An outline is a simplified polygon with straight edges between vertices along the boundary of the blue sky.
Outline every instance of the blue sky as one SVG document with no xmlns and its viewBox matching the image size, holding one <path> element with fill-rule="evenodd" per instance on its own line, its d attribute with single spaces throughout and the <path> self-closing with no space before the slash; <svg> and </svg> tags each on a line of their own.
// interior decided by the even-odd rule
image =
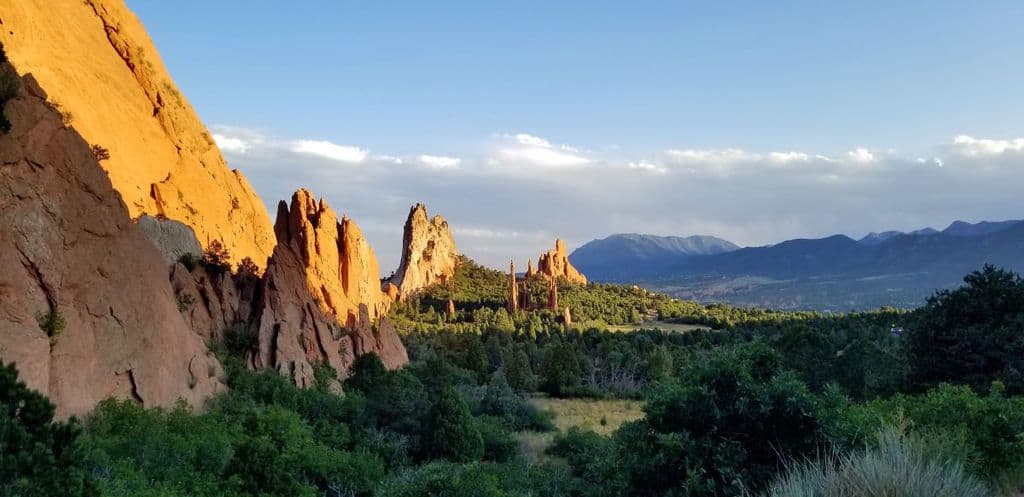
<svg viewBox="0 0 1024 497">
<path fill-rule="evenodd" d="M 362 224 L 388 266 L 408 203 L 422 201 L 464 227 L 457 239 L 468 254 L 490 263 L 537 253 L 557 234 L 576 244 L 620 230 L 686 235 L 701 230 L 746 244 L 770 243 L 784 238 L 945 224 L 955 218 L 1009 218 L 1020 212 L 1022 202 L 991 192 L 1022 166 L 1015 139 L 1024 135 L 1024 2 L 1008 2 L 465 2 L 279 2 L 127 0 L 148 29 L 178 85 L 218 136 L 230 164 L 243 170 L 269 203 L 303 181 Z M 907 191 L 917 185 L 934 183 L 933 194 L 956 199 L 955 207 Z M 936 169 L 957 167 L 973 179 L 967 182 Z M 376 196 L 351 192 L 354 184 L 373 190 Z M 521 207 L 488 208 L 497 199 Z M 906 170 L 924 162 L 936 166 L 928 170 Z M 796 161 L 804 169 L 771 167 Z M 863 165 L 860 169 L 836 166 L 837 161 Z M 727 212 L 707 207 L 728 202 Z"/>
</svg>

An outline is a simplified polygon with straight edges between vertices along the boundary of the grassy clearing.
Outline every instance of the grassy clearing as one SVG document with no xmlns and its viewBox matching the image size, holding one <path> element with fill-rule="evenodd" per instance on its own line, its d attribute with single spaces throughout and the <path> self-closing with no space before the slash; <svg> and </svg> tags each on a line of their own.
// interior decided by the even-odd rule
<svg viewBox="0 0 1024 497">
<path fill-rule="evenodd" d="M 530 401 L 540 409 L 554 412 L 554 422 L 557 432 L 563 432 L 572 426 L 592 430 L 603 435 L 609 435 L 624 423 L 643 418 L 643 402 L 636 400 L 557 399 L 537 396 Z M 555 433 L 520 432 L 517 436 L 520 442 L 522 451 L 528 459 L 535 462 L 545 457 L 544 452 L 552 441 Z"/>
<path fill-rule="evenodd" d="M 609 325 L 608 330 L 614 332 L 630 332 L 642 329 L 656 329 L 671 333 L 684 333 L 699 330 L 711 330 L 709 326 L 689 324 L 673 323 L 658 321 L 646 321 L 638 325 L 634 324 L 622 325 Z"/>
</svg>

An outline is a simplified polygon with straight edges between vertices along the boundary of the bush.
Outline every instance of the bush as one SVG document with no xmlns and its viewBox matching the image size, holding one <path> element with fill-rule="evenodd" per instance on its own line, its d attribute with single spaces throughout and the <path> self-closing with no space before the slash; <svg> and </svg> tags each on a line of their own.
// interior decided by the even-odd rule
<svg viewBox="0 0 1024 497">
<path fill-rule="evenodd" d="M 1024 398 L 1002 396 L 1002 387 L 996 384 L 988 395 L 981 396 L 965 386 L 943 385 L 923 395 L 898 395 L 890 399 L 851 405 L 842 399 L 827 399 L 824 417 L 828 422 L 830 435 L 836 443 L 846 447 L 856 446 L 887 425 L 906 425 L 906 429 L 916 436 L 933 440 L 944 440 L 954 444 L 962 455 L 961 460 L 972 474 L 984 480 L 997 482 L 1001 486 L 1019 486 L 1024 482 Z"/>
<path fill-rule="evenodd" d="M 969 475 L 958 461 L 943 454 L 934 452 L 930 441 L 907 437 L 896 431 L 886 430 L 877 434 L 877 440 L 870 449 L 856 451 L 850 454 L 798 465 L 786 475 L 775 481 L 763 496 L 768 497 L 866 497 L 889 496 L 912 497 L 994 497 L 994 493 L 977 479 Z"/>
<path fill-rule="evenodd" d="M 540 431 L 548 431 L 554 428 L 550 415 L 542 411 L 518 394 L 509 386 L 502 371 L 498 371 L 492 376 L 490 381 L 484 389 L 483 395 L 479 403 L 479 413 L 495 417 L 511 430 L 521 430 L 530 429 Z"/>
<path fill-rule="evenodd" d="M 46 313 L 40 313 L 36 315 L 37 323 L 40 328 L 52 341 L 56 339 L 64 329 L 66 324 L 65 319 L 56 306 L 52 306 Z"/>
<path fill-rule="evenodd" d="M 820 425 L 814 416 L 816 403 L 805 384 L 781 369 L 779 356 L 760 343 L 747 346 L 717 350 L 684 369 L 678 383 L 666 382 L 656 387 L 648 398 L 644 419 L 623 425 L 613 436 L 611 449 L 599 472 L 608 479 L 599 483 L 612 495 L 644 496 L 655 495 L 698 495 L 737 496 L 763 488 L 776 475 L 782 457 L 811 452 L 819 441 Z"/>
<path fill-rule="evenodd" d="M 578 427 L 571 427 L 565 433 L 560 433 L 555 436 L 551 445 L 547 450 L 548 454 L 566 459 L 570 467 L 575 468 L 581 475 L 597 459 L 606 453 L 610 446 L 610 440 L 591 430 L 584 430 Z"/>
<path fill-rule="evenodd" d="M 482 436 L 465 402 L 457 391 L 452 387 L 448 386 L 443 389 L 433 407 L 430 415 L 429 436 L 432 455 L 437 458 L 441 458 L 456 462 L 467 462 L 478 461 L 482 458 L 484 449 Z"/>
<path fill-rule="evenodd" d="M 231 257 L 227 248 L 218 240 L 212 240 L 204 251 L 203 258 L 203 263 L 207 270 L 214 274 L 218 275 L 230 272 L 232 266 L 230 261 Z"/>
<path fill-rule="evenodd" d="M 580 377 L 582 373 L 580 363 L 573 346 L 568 343 L 559 343 L 548 347 L 545 351 L 541 369 L 542 375 L 540 389 L 545 392 L 556 397 L 564 397 L 575 387 L 580 383 Z"/>
<path fill-rule="evenodd" d="M 925 307 L 916 312 L 907 336 L 908 348 L 912 380 L 920 390 L 945 382 L 969 385 L 982 392 L 995 380 L 1002 381 L 1010 394 L 1024 393 L 1024 281 L 1015 273 L 986 266 L 981 270 L 964 277 L 966 285 L 955 290 L 941 290 L 930 298 Z"/>
<path fill-rule="evenodd" d="M 110 159 L 110 155 L 109 150 L 97 144 L 93 144 L 91 148 L 94 158 L 98 161 L 104 161 Z"/>
<path fill-rule="evenodd" d="M 476 418 L 476 428 L 480 433 L 483 443 L 483 459 L 487 461 L 500 462 L 506 462 L 516 457 L 518 453 L 519 444 L 517 440 L 505 426 L 501 419 L 486 416 Z"/>
<path fill-rule="evenodd" d="M 18 377 L 18 372 L 14 364 L 0 364 L 0 450 L 0 492 L 4 495 L 32 497 L 60 496 L 98 496 L 96 487 L 87 470 L 84 458 L 84 451 L 79 439 L 81 431 L 76 420 L 72 419 L 68 422 L 54 422 L 54 406 L 41 394 L 28 388 Z"/>
<path fill-rule="evenodd" d="M 379 490 L 376 495 L 380 497 L 500 497 L 507 495 L 500 489 L 498 477 L 487 472 L 487 468 L 480 464 L 458 465 L 447 463 L 431 463 L 420 467 L 403 471 L 390 478 Z"/>
</svg>

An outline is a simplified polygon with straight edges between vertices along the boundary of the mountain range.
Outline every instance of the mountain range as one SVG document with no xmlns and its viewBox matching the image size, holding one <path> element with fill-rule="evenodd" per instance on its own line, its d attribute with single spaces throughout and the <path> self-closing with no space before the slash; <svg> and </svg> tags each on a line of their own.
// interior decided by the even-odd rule
<svg viewBox="0 0 1024 497">
<path fill-rule="evenodd" d="M 929 228 L 904 233 L 895 231 L 872 233 L 858 240 L 842 235 L 816 239 L 795 239 L 768 246 L 741 248 L 727 241 L 711 237 L 678 238 L 643 235 L 615 235 L 585 244 L 570 255 L 570 260 L 594 281 L 638 284 L 682 298 L 791 309 L 841 310 L 862 309 L 884 306 L 913 307 L 921 305 L 936 288 L 956 287 L 965 274 L 988 263 L 1017 271 L 1024 271 L 1024 221 L 1011 221 L 969 223 L 957 220 L 941 231 Z M 686 241 L 690 243 L 670 243 L 665 240 Z"/>
</svg>

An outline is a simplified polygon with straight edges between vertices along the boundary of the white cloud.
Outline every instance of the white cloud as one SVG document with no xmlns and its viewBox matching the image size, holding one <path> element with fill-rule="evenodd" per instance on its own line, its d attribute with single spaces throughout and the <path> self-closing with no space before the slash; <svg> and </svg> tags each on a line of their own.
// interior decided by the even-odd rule
<svg viewBox="0 0 1024 497">
<path fill-rule="evenodd" d="M 976 138 L 966 135 L 959 135 L 954 138 L 953 143 L 953 148 L 965 156 L 987 156 L 998 155 L 1011 151 L 1015 152 L 1024 151 L 1024 138 L 1018 138 L 1009 140 Z"/>
<path fill-rule="evenodd" d="M 546 139 L 524 133 L 519 133 L 514 135 L 515 140 L 519 143 L 523 145 L 545 148 L 551 148 L 551 143 Z"/>
<path fill-rule="evenodd" d="M 212 135 L 220 149 L 227 152 L 241 153 L 244 154 L 252 147 L 251 143 L 241 138 L 226 136 L 222 134 L 216 133 Z"/>
<path fill-rule="evenodd" d="M 876 159 L 875 155 L 869 150 L 865 148 L 857 148 L 846 153 L 848 157 L 852 162 L 858 163 L 865 164 L 874 162 Z"/>
<path fill-rule="evenodd" d="M 501 162 L 506 162 L 547 167 L 576 167 L 589 164 L 593 161 L 583 154 L 578 148 L 567 145 L 560 145 L 556 146 L 547 139 L 524 133 L 518 133 L 511 136 L 513 143 L 498 150 L 497 155 Z"/>
<path fill-rule="evenodd" d="M 354 146 L 339 145 L 328 141 L 316 140 L 295 140 L 290 147 L 290 151 L 300 154 L 317 156 L 340 162 L 351 163 L 363 163 L 369 154 L 367 150 Z"/>
<path fill-rule="evenodd" d="M 645 172 L 657 174 L 667 174 L 667 168 L 658 165 L 650 162 L 641 160 L 636 162 L 629 162 L 628 165 L 629 169 Z"/>
<path fill-rule="evenodd" d="M 807 153 L 791 151 L 789 152 L 771 152 L 769 155 L 769 159 L 773 162 L 783 164 L 793 162 L 806 162 L 811 158 Z"/>
<path fill-rule="evenodd" d="M 404 164 L 404 160 L 399 157 L 388 155 L 375 155 L 371 158 L 381 161 L 399 165 Z"/>
<path fill-rule="evenodd" d="M 419 156 L 419 161 L 425 166 L 436 169 L 445 169 L 458 167 L 462 160 L 459 158 L 453 157 L 429 155 L 425 154 Z"/>
<path fill-rule="evenodd" d="M 756 160 L 758 156 L 749 154 L 742 149 L 732 148 L 727 149 L 670 149 L 666 151 L 667 155 L 676 161 L 683 163 L 697 163 L 704 162 L 725 163 L 741 161 Z"/>
</svg>

